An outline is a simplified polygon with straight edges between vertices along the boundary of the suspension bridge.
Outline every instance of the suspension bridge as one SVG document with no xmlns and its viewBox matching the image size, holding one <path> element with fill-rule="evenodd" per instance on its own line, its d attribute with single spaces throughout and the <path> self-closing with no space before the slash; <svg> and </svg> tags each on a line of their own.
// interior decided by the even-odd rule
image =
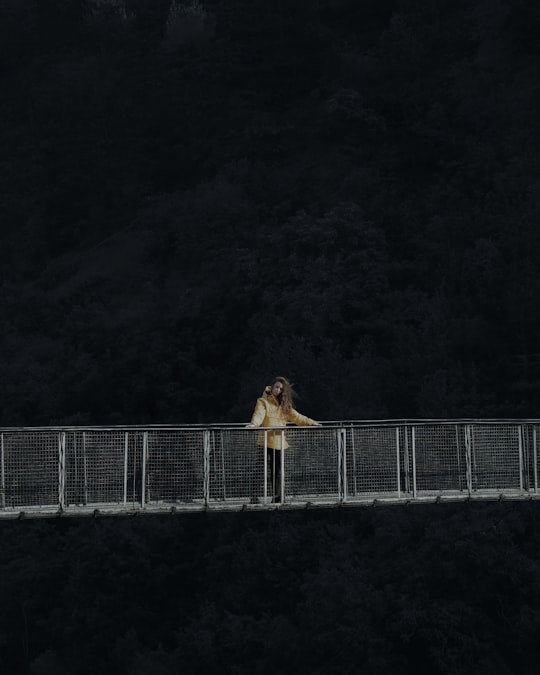
<svg viewBox="0 0 540 675">
<path fill-rule="evenodd" d="M 210 511 L 258 510 L 439 502 L 469 500 L 538 499 L 538 448 L 540 420 L 460 420 L 397 420 L 324 422 L 321 427 L 288 427 L 281 429 L 251 429 L 242 424 L 4 428 L 0 429 L 1 453 L 0 519 L 34 517 L 116 515 Z M 277 433 L 290 447 L 273 457 L 267 451 L 269 438 Z M 278 472 L 282 477 L 277 487 L 271 484 L 277 470 L 270 462 L 279 462 Z"/>
</svg>

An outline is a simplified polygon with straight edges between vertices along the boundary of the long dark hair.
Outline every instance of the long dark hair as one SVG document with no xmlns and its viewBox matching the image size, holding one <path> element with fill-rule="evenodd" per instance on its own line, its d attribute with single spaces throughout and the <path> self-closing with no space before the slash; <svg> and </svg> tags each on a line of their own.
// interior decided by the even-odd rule
<svg viewBox="0 0 540 675">
<path fill-rule="evenodd" d="M 293 386 L 284 376 L 278 376 L 273 379 L 272 383 L 272 387 L 276 382 L 280 382 L 283 387 L 281 394 L 277 397 L 280 405 L 285 414 L 289 414 L 293 408 L 293 403 L 294 391 Z"/>
</svg>

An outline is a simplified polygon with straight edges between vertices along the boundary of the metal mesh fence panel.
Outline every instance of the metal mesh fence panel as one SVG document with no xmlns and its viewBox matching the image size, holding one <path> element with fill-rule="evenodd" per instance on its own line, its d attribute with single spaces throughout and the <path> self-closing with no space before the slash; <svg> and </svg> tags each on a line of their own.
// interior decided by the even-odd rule
<svg viewBox="0 0 540 675">
<path fill-rule="evenodd" d="M 395 496 L 398 492 L 398 470 L 396 427 L 385 427 L 367 426 L 348 429 L 346 452 L 347 498 L 353 498 L 368 494 L 381 494 Z"/>
<path fill-rule="evenodd" d="M 394 495 L 398 493 L 398 473 L 396 443 L 396 427 L 389 427 L 366 426 L 348 429 L 347 437 L 346 460 L 347 498 L 351 498 L 374 494 Z"/>
<path fill-rule="evenodd" d="M 471 463 L 472 475 L 472 488 L 476 491 L 487 491 L 522 490 L 522 483 L 520 465 L 520 429 L 519 425 L 494 424 L 490 425 L 474 424 L 472 432 Z"/>
<path fill-rule="evenodd" d="M 414 440 L 416 479 L 416 487 L 418 491 L 431 493 L 452 492 L 467 492 L 467 466 L 463 436 L 463 429 L 456 425 L 438 425 L 414 426 Z"/>
<path fill-rule="evenodd" d="M 408 495 L 413 492 L 413 469 L 411 449 L 412 447 L 412 434 L 410 429 L 406 426 L 396 427 L 396 444 L 398 449 L 399 459 L 398 463 L 399 469 L 399 494 L 404 493 Z"/>
<path fill-rule="evenodd" d="M 210 442 L 209 473 L 209 502 L 238 502 L 245 503 L 258 501 L 262 498 L 263 490 L 263 465 L 262 461 L 263 453 L 261 446 L 257 442 L 261 432 L 248 429 L 216 429 L 212 431 Z"/>
<path fill-rule="evenodd" d="M 130 487 L 130 495 L 133 500 L 140 501 L 140 494 L 142 479 L 140 456 L 140 448 L 137 453 L 136 440 L 132 438 L 132 434 L 118 430 L 109 430 L 105 431 L 89 431 L 81 432 L 80 449 L 82 456 L 79 462 L 79 467 L 82 461 L 85 484 L 84 491 L 86 504 L 97 505 L 111 503 L 123 503 L 125 497 L 129 498 L 125 489 Z M 72 486 L 68 480 L 67 487 L 68 494 L 71 494 Z M 126 475 L 125 470 L 127 464 L 132 471 Z M 80 483 L 73 488 L 80 493 Z M 129 458 L 129 465 L 125 462 Z"/>
<path fill-rule="evenodd" d="M 148 432 L 147 467 L 148 503 L 165 503 L 173 505 L 180 503 L 200 502 L 204 501 L 204 430 L 157 430 Z"/>
<path fill-rule="evenodd" d="M 210 481 L 209 498 L 211 502 L 264 503 L 265 496 L 269 503 L 281 494 L 281 451 L 275 452 L 268 444 L 278 444 L 282 431 L 268 431 L 267 451 L 265 456 L 264 444 L 265 430 L 237 429 L 214 430 L 212 437 L 210 455 Z M 337 495 L 338 483 L 335 432 L 329 429 L 310 429 L 308 433 L 302 428 L 289 428 L 283 431 L 288 448 L 284 450 L 283 462 L 285 499 L 308 498 Z"/>
<path fill-rule="evenodd" d="M 144 437 L 144 432 L 140 431 L 135 431 L 127 433 L 127 451 L 125 454 L 125 498 L 126 504 L 138 505 L 148 501 L 148 485 L 146 479 L 143 457 Z"/>
<path fill-rule="evenodd" d="M 523 471 L 523 489 L 528 492 L 533 493 L 537 492 L 538 488 L 537 455 L 537 451 L 535 435 L 535 425 L 531 424 L 522 424 L 520 428 L 522 435 Z"/>
<path fill-rule="evenodd" d="M 286 501 L 303 500 L 313 501 L 330 499 L 335 502 L 339 499 L 338 450 L 337 429 L 328 428 L 298 427 L 290 427 L 285 432 L 286 440 L 289 446 L 284 452 L 284 489 Z M 271 483 L 273 471 L 271 452 L 268 464 L 269 483 Z M 271 497 L 277 490 L 272 490 L 273 485 L 269 485 L 269 493 Z"/>
<path fill-rule="evenodd" d="M 65 506 L 75 505 L 79 506 L 88 504 L 88 491 L 87 472 L 88 468 L 85 453 L 83 432 L 74 431 L 70 432 L 63 432 L 65 453 L 64 466 L 65 464 Z"/>
<path fill-rule="evenodd" d="M 54 431 L 23 431 L 11 433 L 2 433 L 3 454 L 4 508 L 27 506 L 50 506 L 59 504 L 58 478 L 59 474 L 59 434 Z"/>
</svg>

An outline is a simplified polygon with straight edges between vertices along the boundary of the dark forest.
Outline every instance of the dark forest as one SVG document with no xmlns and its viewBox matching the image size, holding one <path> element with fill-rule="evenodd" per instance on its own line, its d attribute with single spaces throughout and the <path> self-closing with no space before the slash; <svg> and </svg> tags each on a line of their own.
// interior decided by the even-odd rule
<svg viewBox="0 0 540 675">
<path fill-rule="evenodd" d="M 540 626 L 540 514 L 536 502 L 491 504 L 419 505 L 249 513 L 44 520 L 2 523 L 2 546 L 0 550 L 0 644 L 2 672 L 38 675 L 89 675 L 96 673 L 135 675 L 315 673 L 376 674 L 430 673 L 490 675 L 537 674 Z"/>
<path fill-rule="evenodd" d="M 540 229 L 538 225 L 540 198 L 540 4 L 529 0 L 3 0 L 0 4 L 1 235 L 0 300 L 0 422 L 1 426 L 248 422 L 256 399 L 275 374 L 287 375 L 296 385 L 299 410 L 319 420 L 405 418 L 538 417 L 540 398 Z M 10 675 L 123 675 L 314 673 L 536 673 L 540 632 L 540 515 L 535 502 L 328 510 L 0 523 L 0 671 Z"/>
<path fill-rule="evenodd" d="M 3 0 L 0 11 L 2 58 L 2 183 L 1 350 L 1 423 L 7 425 L 211 422 L 248 420 L 256 398 L 274 374 L 286 374 L 298 385 L 299 407 L 318 419 L 536 416 L 540 399 L 539 188 L 538 6 L 532 2 L 381 0 L 209 1 L 115 0 Z"/>
</svg>

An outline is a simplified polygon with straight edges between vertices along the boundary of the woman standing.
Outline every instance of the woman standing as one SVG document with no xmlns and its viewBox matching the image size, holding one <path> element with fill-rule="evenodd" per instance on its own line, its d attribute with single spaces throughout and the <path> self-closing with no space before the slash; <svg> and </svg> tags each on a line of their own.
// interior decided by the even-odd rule
<svg viewBox="0 0 540 675">
<path fill-rule="evenodd" d="M 271 427 L 284 428 L 288 422 L 300 426 L 320 426 L 320 423 L 297 412 L 293 406 L 293 390 L 289 381 L 284 377 L 275 377 L 271 386 L 267 386 L 262 395 L 257 401 L 251 421 L 247 426 L 248 428 L 259 427 Z M 281 502 L 281 452 L 289 447 L 284 434 L 281 430 L 271 430 L 259 433 L 258 446 L 264 446 L 265 432 L 267 436 L 267 461 L 271 469 L 273 502 Z"/>
</svg>

